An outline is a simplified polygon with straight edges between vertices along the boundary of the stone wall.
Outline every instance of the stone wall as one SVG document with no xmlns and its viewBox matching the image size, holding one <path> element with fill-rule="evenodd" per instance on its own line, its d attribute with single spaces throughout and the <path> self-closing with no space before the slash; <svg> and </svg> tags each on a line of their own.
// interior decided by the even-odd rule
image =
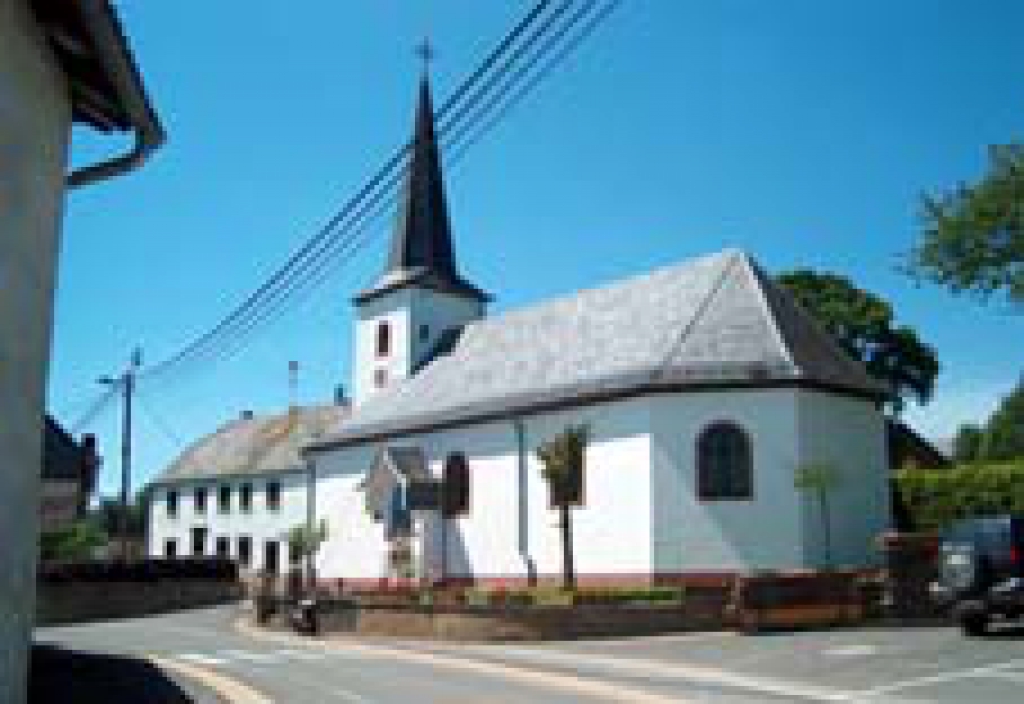
<svg viewBox="0 0 1024 704">
<path fill-rule="evenodd" d="M 229 603 L 242 597 L 240 583 L 227 580 L 184 579 L 170 580 L 118 582 L 91 581 L 55 582 L 41 582 L 37 589 L 36 626 L 58 625 L 98 620 L 136 617 L 178 610 Z"/>
</svg>

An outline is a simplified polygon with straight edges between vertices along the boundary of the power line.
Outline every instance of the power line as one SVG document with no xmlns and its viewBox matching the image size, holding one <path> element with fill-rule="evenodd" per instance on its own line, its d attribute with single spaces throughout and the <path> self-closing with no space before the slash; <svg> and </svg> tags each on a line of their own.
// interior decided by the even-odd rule
<svg viewBox="0 0 1024 704">
<path fill-rule="evenodd" d="M 467 150 L 494 127 L 560 63 L 566 59 L 610 14 L 622 0 L 612 0 L 586 22 L 583 28 L 534 74 L 535 67 L 561 43 L 565 36 L 599 4 L 598 0 L 589 0 L 535 52 L 527 64 L 520 66 L 508 80 L 506 74 L 552 26 L 553 22 L 573 4 L 570 0 L 563 3 L 530 38 L 510 57 L 505 60 L 496 77 L 492 75 L 485 86 L 474 93 L 471 101 L 480 102 L 487 90 L 499 82 L 504 82 L 498 93 L 490 98 L 484 106 L 471 113 L 465 108 L 444 126 L 449 130 L 463 122 L 450 144 L 459 148 L 452 162 L 460 160 Z M 257 309 L 232 332 L 236 340 L 222 340 L 221 347 L 199 355 L 193 362 L 215 362 L 230 358 L 244 347 L 243 337 L 263 323 L 276 319 L 289 299 L 298 294 L 304 294 L 318 286 L 340 265 L 345 263 L 367 243 L 368 238 L 355 239 L 394 205 L 394 192 L 404 173 L 392 174 L 383 188 L 378 190 L 366 204 L 350 217 L 344 233 L 346 239 L 327 239 L 317 252 L 320 258 L 301 262 L 299 271 L 312 267 L 302 278 L 292 277 L 283 283 L 276 298 L 271 298 L 267 308 Z M 470 84 L 468 80 L 445 105 L 453 105 L 455 97 L 463 95 Z M 532 72 L 532 77 L 508 99 L 509 92 Z M 499 53 L 496 49 L 488 59 L 491 66 L 497 62 Z M 471 78 L 481 77 L 483 73 L 479 68 Z M 484 121 L 498 105 L 500 110 Z M 506 37 L 503 47 L 512 45 Z M 525 20 L 516 29 L 526 28 Z M 470 114 L 470 119 L 465 122 L 465 114 Z M 339 262 L 331 259 L 344 256 Z M 544 7 L 537 6 L 535 13 Z"/>
<path fill-rule="evenodd" d="M 207 344 L 257 305 L 298 267 L 303 263 L 306 257 L 328 239 L 334 229 L 364 200 L 377 189 L 404 160 L 411 149 L 411 140 L 396 152 L 359 192 L 354 196 L 309 240 L 287 260 L 285 264 L 216 326 L 170 358 L 156 365 L 146 372 L 148 376 L 154 376 L 172 367 Z M 452 96 L 441 108 L 441 114 L 445 114 L 460 102 L 466 93 L 546 10 L 552 0 L 541 0 L 506 36 L 484 61 L 459 87 Z"/>
<path fill-rule="evenodd" d="M 99 394 L 87 409 L 71 426 L 71 434 L 77 435 L 92 424 L 96 419 L 101 414 L 108 408 L 110 403 L 118 393 L 117 389 L 111 387 Z"/>
<path fill-rule="evenodd" d="M 168 440 L 175 449 L 179 450 L 183 447 L 183 443 L 179 436 L 161 416 L 155 412 L 147 397 L 138 391 L 136 396 L 144 413 L 153 426 Z"/>
</svg>

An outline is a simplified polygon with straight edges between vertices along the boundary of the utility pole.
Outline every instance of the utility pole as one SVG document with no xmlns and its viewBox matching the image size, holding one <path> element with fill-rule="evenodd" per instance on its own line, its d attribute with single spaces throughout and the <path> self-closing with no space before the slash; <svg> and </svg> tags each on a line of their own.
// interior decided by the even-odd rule
<svg viewBox="0 0 1024 704">
<path fill-rule="evenodd" d="M 122 446 L 120 500 L 120 515 L 117 522 L 117 531 L 120 542 L 120 558 L 126 561 L 129 556 L 129 514 L 131 479 L 132 439 L 132 404 L 135 387 L 136 375 L 142 363 L 141 349 L 136 347 L 133 351 L 128 367 L 119 377 L 104 376 L 99 379 L 99 383 L 121 390 L 123 399 Z"/>
</svg>

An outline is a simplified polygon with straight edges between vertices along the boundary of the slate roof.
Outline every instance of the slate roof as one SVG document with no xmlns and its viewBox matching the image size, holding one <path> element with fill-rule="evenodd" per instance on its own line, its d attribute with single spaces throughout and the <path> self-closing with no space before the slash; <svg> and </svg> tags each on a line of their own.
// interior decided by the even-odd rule
<svg viewBox="0 0 1024 704">
<path fill-rule="evenodd" d="M 730 250 L 466 325 L 452 350 L 405 381 L 367 400 L 350 419 L 325 438 L 310 444 L 309 450 L 356 444 L 519 413 L 647 391 L 707 386 L 781 383 L 818 386 L 872 398 L 882 398 L 888 391 L 848 357 L 816 322 L 744 252 Z"/>
<path fill-rule="evenodd" d="M 321 406 L 299 407 L 287 413 L 268 416 L 242 417 L 232 421 L 187 448 L 152 484 L 162 484 L 191 479 L 268 474 L 303 470 L 305 465 L 300 455 L 301 447 L 321 436 L 348 415 L 347 406 Z"/>
</svg>

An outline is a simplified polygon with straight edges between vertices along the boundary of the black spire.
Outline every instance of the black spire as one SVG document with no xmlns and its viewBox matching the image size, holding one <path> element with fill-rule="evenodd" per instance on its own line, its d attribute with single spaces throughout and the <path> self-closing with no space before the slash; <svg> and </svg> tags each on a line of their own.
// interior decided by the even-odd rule
<svg viewBox="0 0 1024 704">
<path fill-rule="evenodd" d="M 356 297 L 356 302 L 361 303 L 393 290 L 412 285 L 417 285 L 451 294 L 486 300 L 489 296 L 460 277 L 456 264 L 445 195 L 440 155 L 436 137 L 429 79 L 425 73 L 420 84 L 412 149 L 401 197 L 386 270 L 373 286 Z"/>
</svg>

